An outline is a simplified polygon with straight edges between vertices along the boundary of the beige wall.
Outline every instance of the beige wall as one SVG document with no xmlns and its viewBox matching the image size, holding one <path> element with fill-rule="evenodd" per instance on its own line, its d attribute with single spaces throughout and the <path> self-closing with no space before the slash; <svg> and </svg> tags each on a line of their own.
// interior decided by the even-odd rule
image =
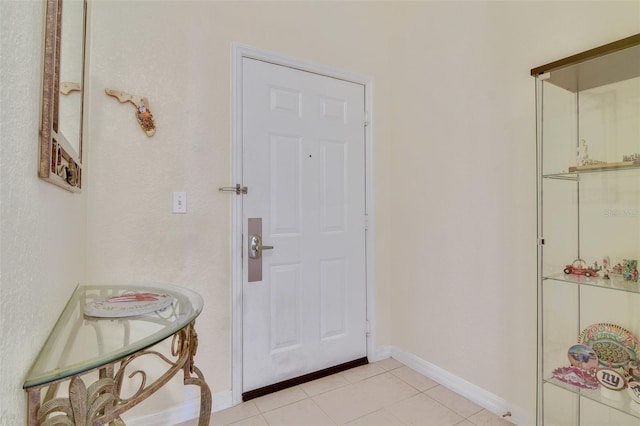
<svg viewBox="0 0 640 426">
<path fill-rule="evenodd" d="M 536 271 L 536 221 L 534 80 L 527 74 L 531 68 L 638 32 L 640 28 L 639 2 L 517 2 L 429 3 L 409 4 L 399 7 L 397 32 L 392 46 L 394 53 L 393 144 L 398 146 L 393 159 L 394 178 L 391 199 L 396 230 L 388 243 L 397 255 L 385 266 L 393 270 L 394 282 L 379 283 L 395 287 L 391 301 L 392 345 L 414 354 L 532 413 L 535 401 Z M 416 250 L 416 240 L 421 241 L 421 250 Z"/>
<path fill-rule="evenodd" d="M 2 2 L 2 143 L 20 142 L 0 153 L 2 165 L 2 268 L 0 286 L 2 293 L 2 413 L 22 420 L 24 404 L 19 385 L 74 284 L 87 276 L 89 282 L 144 280 L 168 281 L 194 289 L 203 295 L 206 308 L 197 323 L 201 342 L 197 359 L 214 392 L 229 391 L 231 366 L 230 195 L 218 193 L 217 187 L 231 183 L 230 43 L 238 42 L 321 64 L 369 75 L 374 78 L 375 196 L 377 315 L 377 344 L 401 348 L 533 413 L 535 398 L 535 153 L 533 81 L 527 74 L 531 67 L 640 31 L 639 2 L 277 2 L 99 1 L 92 3 L 91 35 L 89 161 L 86 192 L 73 196 L 35 178 L 37 123 L 42 12 L 40 3 Z M 136 125 L 132 108 L 103 94 L 107 87 L 149 97 L 159 131 L 148 139 Z M 170 213 L 171 191 L 187 191 L 189 212 L 184 216 Z M 163 400 L 139 407 L 141 414 L 181 402 L 182 394 L 166 395 Z M 44 252 L 39 236 L 52 244 L 62 238 L 66 251 Z M 62 212 L 62 221 L 53 226 L 52 212 Z M 16 87 L 6 85 L 8 75 L 15 76 Z M 28 339 L 17 337 L 31 324 Z M 34 300 L 48 303 L 35 310 Z"/>
<path fill-rule="evenodd" d="M 231 183 L 231 43 L 238 42 L 346 70 L 372 75 L 375 79 L 375 113 L 381 118 L 376 122 L 375 136 L 380 142 L 376 155 L 390 157 L 390 87 L 392 83 L 389 40 L 391 3 L 149 2 L 122 2 L 97 2 L 93 4 L 91 30 L 93 35 L 90 78 L 91 162 L 89 197 L 89 279 L 94 282 L 107 282 L 111 280 L 147 280 L 168 281 L 195 289 L 205 298 L 205 309 L 198 322 L 200 341 L 198 360 L 205 376 L 212 385 L 214 393 L 229 390 L 231 385 L 231 194 L 218 192 L 217 188 Z M 158 130 L 154 138 L 147 138 L 136 124 L 131 106 L 121 104 L 104 94 L 104 88 L 120 89 L 148 97 Z M 388 187 L 392 172 L 384 161 L 377 169 L 379 218 L 386 221 L 389 216 Z M 188 214 L 171 214 L 171 191 L 187 191 Z M 379 342 L 390 344 L 389 321 L 380 321 Z M 386 287 L 381 287 L 379 312 L 384 316 L 390 309 Z M 388 258 L 392 252 L 382 243 L 378 256 Z M 378 234 L 385 241 L 389 227 L 381 225 Z M 378 280 L 389 282 L 385 269 L 380 269 Z"/>
<path fill-rule="evenodd" d="M 623 3 L 345 2 L 153 2 L 127 3 L 101 2 L 94 5 L 92 59 L 92 173 L 89 215 L 90 279 L 164 279 L 194 288 L 204 295 L 207 306 L 199 322 L 204 373 L 218 391 L 230 388 L 230 196 L 215 189 L 230 182 L 230 44 L 236 41 L 305 60 L 370 75 L 374 78 L 376 262 L 378 344 L 396 346 L 457 375 L 533 413 L 535 393 L 535 143 L 533 81 L 527 71 L 535 66 L 639 31 L 638 3 Z M 149 96 L 158 126 L 158 134 L 149 140 L 136 127 L 130 110 L 101 95 L 105 87 L 120 88 Z M 182 216 L 169 213 L 170 192 L 183 189 L 188 193 L 189 214 Z"/>
<path fill-rule="evenodd" d="M 84 281 L 86 234 L 86 194 L 73 194 L 37 178 L 43 26 L 44 7 L 42 2 L 0 1 L 0 8 L 0 142 L 0 249 L 0 425 L 11 426 L 25 424 L 26 401 L 22 388 L 27 372 L 76 285 Z"/>
</svg>

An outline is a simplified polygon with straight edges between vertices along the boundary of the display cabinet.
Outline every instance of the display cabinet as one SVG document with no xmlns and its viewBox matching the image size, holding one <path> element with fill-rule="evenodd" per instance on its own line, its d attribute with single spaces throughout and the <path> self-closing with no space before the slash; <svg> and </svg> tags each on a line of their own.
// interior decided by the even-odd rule
<svg viewBox="0 0 640 426">
<path fill-rule="evenodd" d="M 613 425 L 640 424 L 640 283 L 637 270 L 640 258 L 640 34 L 639 34 L 530 70 L 536 82 L 538 205 L 538 382 L 537 425 Z"/>
</svg>

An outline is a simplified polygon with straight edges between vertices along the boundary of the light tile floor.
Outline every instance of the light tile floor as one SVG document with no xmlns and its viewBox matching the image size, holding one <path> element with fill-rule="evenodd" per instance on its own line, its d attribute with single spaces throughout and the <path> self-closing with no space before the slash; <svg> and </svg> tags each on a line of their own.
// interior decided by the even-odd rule
<svg viewBox="0 0 640 426">
<path fill-rule="evenodd" d="M 435 426 L 507 426 L 511 423 L 455 393 L 393 359 L 389 359 L 359 367 L 255 399 L 213 414 L 210 425 L 287 425 L 296 426 L 355 425 L 378 426 L 412 425 Z M 175 426 L 197 426 L 197 421 L 193 420 Z"/>
</svg>

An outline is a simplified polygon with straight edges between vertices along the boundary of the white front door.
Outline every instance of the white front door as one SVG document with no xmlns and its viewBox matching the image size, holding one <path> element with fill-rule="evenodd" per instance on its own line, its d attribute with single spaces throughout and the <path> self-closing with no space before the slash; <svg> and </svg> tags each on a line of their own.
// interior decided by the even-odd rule
<svg viewBox="0 0 640 426">
<path fill-rule="evenodd" d="M 243 198 L 243 341 L 243 393 L 366 356 L 365 177 L 365 87 L 359 84 L 248 58 L 242 58 L 242 179 L 249 192 Z M 261 252 L 261 280 L 248 281 L 248 221 L 262 218 L 262 244 L 275 247 Z"/>
</svg>

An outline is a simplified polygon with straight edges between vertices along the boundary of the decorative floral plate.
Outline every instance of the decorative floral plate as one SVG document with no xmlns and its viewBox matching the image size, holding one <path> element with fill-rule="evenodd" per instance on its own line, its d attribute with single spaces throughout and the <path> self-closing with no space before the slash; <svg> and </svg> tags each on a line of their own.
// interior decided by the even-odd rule
<svg viewBox="0 0 640 426">
<path fill-rule="evenodd" d="M 569 367 L 564 367 L 556 368 L 552 373 L 553 377 L 565 383 L 585 389 L 597 389 L 599 385 L 594 373 L 571 366 Z"/>
<path fill-rule="evenodd" d="M 84 310 L 85 315 L 92 317 L 109 318 L 114 318 L 134 316 L 150 313 L 164 309 L 173 303 L 173 297 L 169 295 L 143 292 L 137 292 L 135 293 L 127 293 L 108 297 L 99 301 L 90 302 L 85 305 Z"/>
<path fill-rule="evenodd" d="M 629 361 L 637 360 L 637 354 L 640 343 L 636 337 L 629 331 L 617 325 L 604 323 L 598 323 L 590 326 L 583 330 L 579 338 L 579 343 L 585 344 L 592 348 L 598 358 L 600 365 L 612 368 L 625 367 Z"/>
</svg>

